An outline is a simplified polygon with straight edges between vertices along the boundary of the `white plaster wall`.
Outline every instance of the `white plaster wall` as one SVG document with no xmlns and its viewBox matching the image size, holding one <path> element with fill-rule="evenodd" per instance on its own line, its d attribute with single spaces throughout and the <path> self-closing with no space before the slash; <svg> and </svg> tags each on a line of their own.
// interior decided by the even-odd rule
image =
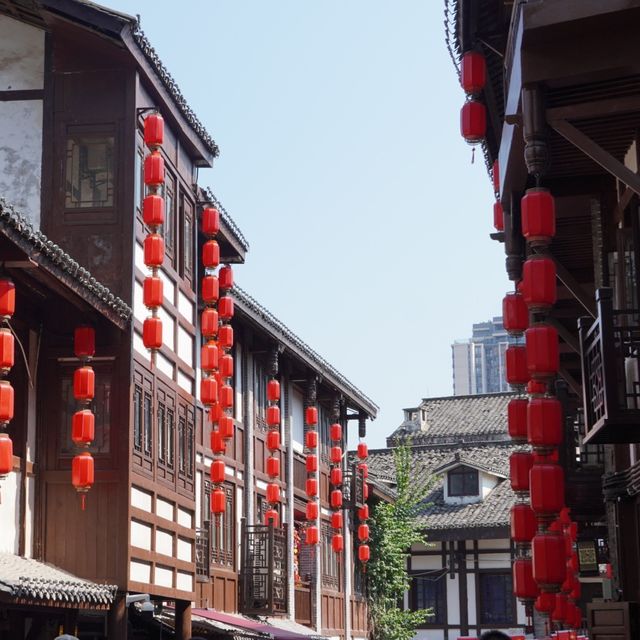
<svg viewBox="0 0 640 640">
<path fill-rule="evenodd" d="M 36 228 L 40 228 L 41 167 L 42 161 L 42 125 L 43 113 L 42 100 L 25 100 L 0 102 L 0 191 L 3 197 L 18 208 Z M 0 64 L 0 78 L 4 79 L 4 69 Z"/>
<path fill-rule="evenodd" d="M 178 356 L 193 368 L 195 369 L 194 356 L 194 341 L 191 335 L 184 329 L 180 326 L 178 326 Z"/>
<path fill-rule="evenodd" d="M 637 165 L 636 152 L 636 142 L 634 141 L 630 147 L 625 155 L 624 162 L 625 166 L 630 169 L 636 174 L 638 169 Z"/>
<path fill-rule="evenodd" d="M 129 574 L 130 580 L 139 582 L 149 584 L 151 580 L 151 564 L 132 560 L 130 563 L 130 567 Z"/>
<path fill-rule="evenodd" d="M 494 539 L 484 539 L 478 540 L 478 549 L 506 549 L 510 547 L 510 542 L 507 538 L 503 539 L 496 538 Z"/>
<path fill-rule="evenodd" d="M 4 15 L 0 19 L 0 67 L 2 71 L 0 82 L 0 90 L 4 91 L 13 90 L 33 90 L 44 89 L 44 31 L 38 28 Z"/>
<path fill-rule="evenodd" d="M 442 568 L 442 557 L 438 555 L 436 556 L 412 556 L 410 559 L 410 566 L 412 571 L 429 570 L 438 569 Z"/>
<path fill-rule="evenodd" d="M 143 322 L 147 316 L 148 312 L 143 302 L 143 285 L 136 281 L 134 285 L 133 306 L 133 312 L 134 316 L 138 321 Z"/>
<path fill-rule="evenodd" d="M 0 546 L 0 551 L 18 554 L 19 532 L 19 491 L 21 474 L 18 472 L 11 472 L 0 484 L 1 499 L 0 506 Z"/>
<path fill-rule="evenodd" d="M 148 492 L 138 488 L 132 485 L 131 492 L 131 505 L 142 510 L 152 513 L 152 495 Z"/>
<path fill-rule="evenodd" d="M 156 565 L 154 573 L 154 584 L 160 586 L 171 588 L 173 587 L 173 571 L 171 568 L 167 568 Z"/>
<path fill-rule="evenodd" d="M 193 515 L 191 511 L 178 507 L 177 520 L 178 524 L 188 528 L 193 528 Z"/>
<path fill-rule="evenodd" d="M 203 475 L 201 471 L 196 471 L 195 486 L 195 504 L 196 508 L 195 512 L 196 516 L 196 527 L 199 528 L 202 526 L 202 489 Z"/>
<path fill-rule="evenodd" d="M 194 562 L 193 553 L 193 545 L 190 540 L 178 537 L 177 546 L 177 559 L 187 562 Z"/>
<path fill-rule="evenodd" d="M 458 583 L 459 581 L 457 573 L 452 580 L 447 574 L 446 578 L 447 585 L 447 598 L 448 624 L 453 625 L 460 624 L 460 608 L 459 587 Z"/>
<path fill-rule="evenodd" d="M 482 472 L 480 472 L 479 476 L 480 492 L 482 499 L 486 498 L 489 493 L 495 488 L 499 481 L 499 478 L 493 475 Z"/>
<path fill-rule="evenodd" d="M 304 401 L 302 393 L 292 387 L 290 396 L 291 400 L 291 430 L 293 447 L 295 451 L 302 452 L 304 447 Z"/>
<path fill-rule="evenodd" d="M 160 371 L 170 379 L 173 380 L 174 376 L 174 367 L 172 363 L 164 356 L 159 352 L 156 355 L 156 365 L 158 370 Z M 169 328 L 163 321 L 163 343 L 164 341 L 164 336 Z"/>
<path fill-rule="evenodd" d="M 130 526 L 131 545 L 143 549 L 150 551 L 151 549 L 151 526 L 132 520 Z"/>
<path fill-rule="evenodd" d="M 470 627 L 477 624 L 476 595 L 476 574 L 467 574 L 467 600 L 468 604 L 467 608 L 468 614 L 468 623 Z"/>
<path fill-rule="evenodd" d="M 156 497 L 156 514 L 161 517 L 169 520 L 173 521 L 174 517 L 174 505 L 170 502 L 163 499 L 159 497 Z"/>
<path fill-rule="evenodd" d="M 155 538 L 155 552 L 168 556 L 173 556 L 173 535 L 168 532 L 157 528 Z"/>
<path fill-rule="evenodd" d="M 179 386 L 193 396 L 193 380 L 189 376 L 185 374 L 178 368 L 177 375 L 177 382 Z"/>
<path fill-rule="evenodd" d="M 242 510 L 244 490 L 238 486 L 236 489 L 236 523 L 237 531 L 241 532 L 241 522 L 243 515 L 243 508 Z M 242 536 L 237 534 L 236 539 L 236 552 L 235 556 L 236 560 L 236 570 L 241 571 L 241 544 Z"/>
<path fill-rule="evenodd" d="M 183 572 L 177 571 L 176 588 L 185 591 L 193 591 L 193 575 Z"/>
<path fill-rule="evenodd" d="M 189 323 L 194 324 L 194 306 L 192 302 L 180 291 L 178 291 L 178 311 Z"/>
<path fill-rule="evenodd" d="M 445 640 L 444 630 L 428 630 L 422 629 L 418 630 L 415 636 L 415 640 Z"/>
</svg>

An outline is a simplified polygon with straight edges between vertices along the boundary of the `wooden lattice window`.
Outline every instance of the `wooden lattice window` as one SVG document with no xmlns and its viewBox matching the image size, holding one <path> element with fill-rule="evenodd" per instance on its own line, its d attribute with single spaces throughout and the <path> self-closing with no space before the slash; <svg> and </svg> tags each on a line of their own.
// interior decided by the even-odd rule
<svg viewBox="0 0 640 640">
<path fill-rule="evenodd" d="M 211 552 L 210 556 L 212 564 L 231 568 L 235 567 L 235 543 L 234 528 L 235 517 L 233 484 L 225 483 L 221 486 L 226 495 L 226 508 L 224 513 L 218 518 L 213 517 L 210 512 L 210 498 L 212 487 L 210 480 L 205 480 L 204 485 L 205 498 L 203 507 L 204 513 L 203 521 L 208 521 Z"/>
<path fill-rule="evenodd" d="M 323 522 L 321 526 L 322 534 L 322 582 L 323 586 L 340 591 L 341 577 L 341 569 L 338 555 L 332 551 L 332 530 L 328 523 Z"/>
</svg>

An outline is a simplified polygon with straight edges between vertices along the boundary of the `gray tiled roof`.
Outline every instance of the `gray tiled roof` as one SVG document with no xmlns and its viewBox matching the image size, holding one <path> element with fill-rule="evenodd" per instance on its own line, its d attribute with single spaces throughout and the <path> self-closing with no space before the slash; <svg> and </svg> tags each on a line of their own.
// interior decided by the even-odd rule
<svg viewBox="0 0 640 640">
<path fill-rule="evenodd" d="M 502 438 L 507 432 L 506 414 L 508 401 L 514 397 L 513 392 L 481 395 L 440 397 L 424 399 L 417 410 L 426 410 L 426 424 L 421 428 L 406 421 L 388 437 L 388 443 L 392 444 L 395 439 L 410 436 L 413 444 L 431 444 L 464 441 L 468 442 Z"/>
<path fill-rule="evenodd" d="M 445 504 L 444 499 L 443 480 L 441 476 L 439 481 L 427 495 L 420 519 L 426 530 L 433 529 L 449 529 L 479 527 L 499 527 L 508 525 L 510 508 L 515 499 L 508 480 L 501 480 L 484 499 L 476 503 L 465 505 Z M 453 461 L 457 452 L 462 465 L 466 462 L 504 477 L 509 475 L 509 455 L 520 447 L 506 441 L 475 444 L 417 446 L 411 448 L 413 476 L 413 482 L 418 487 L 423 486 L 434 474 L 434 470 Z M 368 461 L 371 479 L 378 483 L 382 483 L 392 489 L 395 472 L 393 449 L 370 450 Z"/>
<path fill-rule="evenodd" d="M 0 552 L 0 591 L 7 592 L 12 598 L 70 603 L 100 607 L 112 605 L 118 587 L 111 585 L 101 585 L 77 577 L 53 566 L 31 559 L 25 558 L 4 552 Z"/>
</svg>

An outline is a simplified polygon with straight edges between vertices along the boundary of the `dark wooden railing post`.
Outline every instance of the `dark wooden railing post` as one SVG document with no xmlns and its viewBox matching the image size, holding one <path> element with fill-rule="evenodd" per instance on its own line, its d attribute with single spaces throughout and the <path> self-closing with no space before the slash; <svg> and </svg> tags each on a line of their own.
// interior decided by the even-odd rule
<svg viewBox="0 0 640 640">
<path fill-rule="evenodd" d="M 612 413 L 617 413 L 618 397 L 618 383 L 616 371 L 616 361 L 613 312 L 613 289 L 607 288 L 596 289 L 596 301 L 598 313 L 597 321 L 600 325 L 600 348 L 602 369 L 604 400 L 605 407 L 603 416 L 605 420 L 611 417 Z"/>
</svg>

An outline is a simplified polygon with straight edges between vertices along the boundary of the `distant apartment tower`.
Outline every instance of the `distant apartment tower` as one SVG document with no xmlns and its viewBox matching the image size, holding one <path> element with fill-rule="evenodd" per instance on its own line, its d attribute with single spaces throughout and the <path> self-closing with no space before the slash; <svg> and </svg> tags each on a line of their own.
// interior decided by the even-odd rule
<svg viewBox="0 0 640 640">
<path fill-rule="evenodd" d="M 503 392 L 509 391 L 509 385 L 505 382 L 504 369 L 504 352 L 512 339 L 503 328 L 502 317 L 495 317 L 490 321 L 473 324 L 472 337 L 467 340 L 456 340 L 452 346 L 453 382 L 453 395 L 466 395 Z"/>
</svg>

